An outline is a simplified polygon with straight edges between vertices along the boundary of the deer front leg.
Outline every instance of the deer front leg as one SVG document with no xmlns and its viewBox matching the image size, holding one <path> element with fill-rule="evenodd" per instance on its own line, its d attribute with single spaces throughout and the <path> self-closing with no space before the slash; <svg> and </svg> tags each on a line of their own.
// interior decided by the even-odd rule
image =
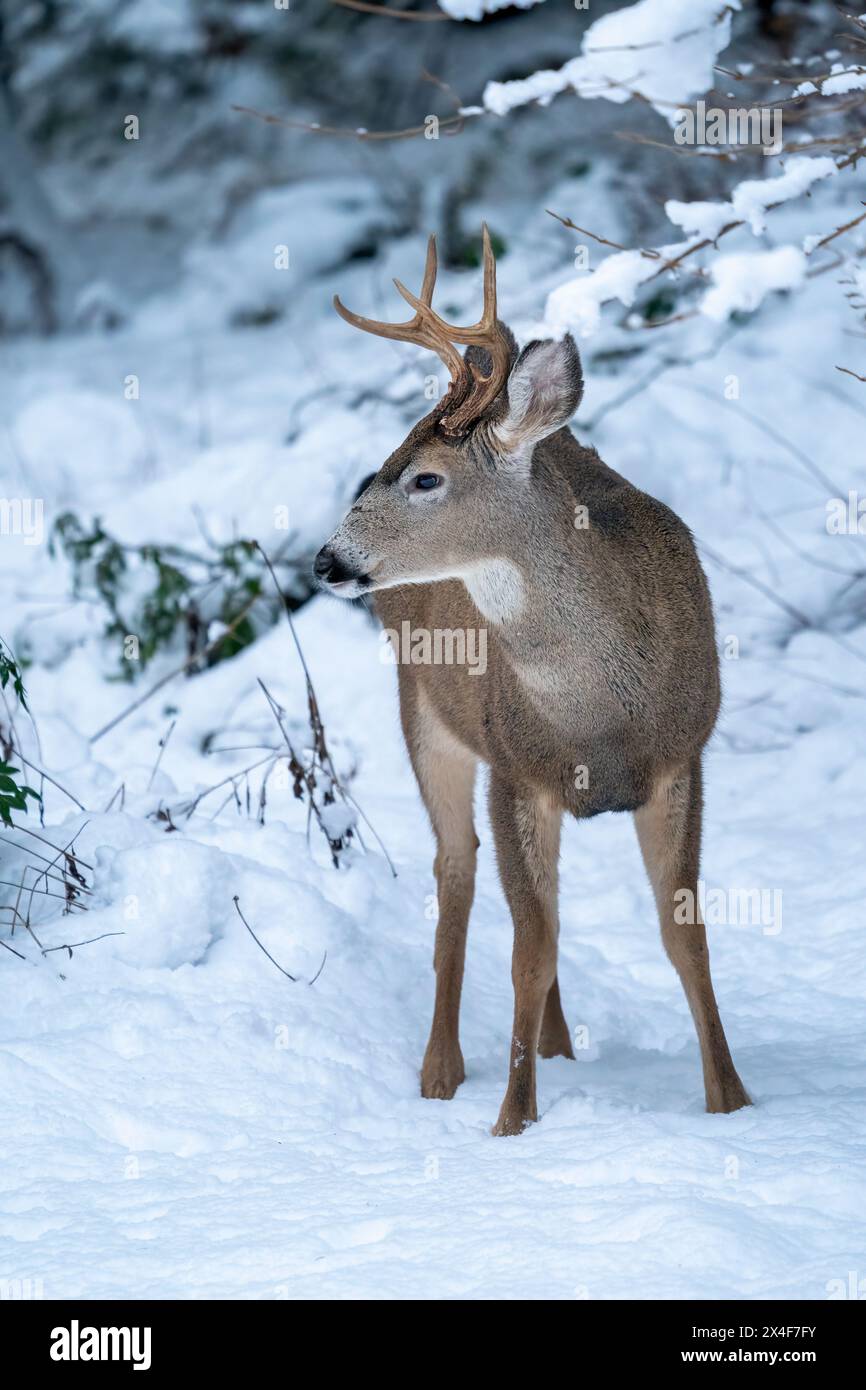
<svg viewBox="0 0 866 1390">
<path fill-rule="evenodd" d="M 514 933 L 512 972 L 514 991 L 514 1014 L 508 1083 L 494 1135 L 516 1135 L 537 1118 L 536 1083 L 536 1058 L 545 1010 L 551 1006 L 556 1014 L 558 988 L 553 1006 L 548 1003 L 555 984 L 558 930 L 557 889 L 561 813 L 558 807 L 535 793 L 512 788 L 494 775 L 491 779 L 490 808 L 501 880 L 513 919 Z"/>
<path fill-rule="evenodd" d="M 437 841 L 434 871 L 437 883 L 437 922 L 434 956 L 436 987 L 432 1026 L 421 1070 L 421 1094 L 427 1099 L 450 1099 L 466 1077 L 459 1039 L 459 1013 L 465 957 L 466 936 L 473 897 L 478 840 L 473 826 L 473 795 L 477 760 L 447 730 L 421 693 L 415 700 L 415 736 L 410 746 L 413 765 Z"/>
<path fill-rule="evenodd" d="M 699 913 L 698 886 L 702 807 L 701 766 L 699 757 L 690 765 L 659 784 L 649 802 L 634 814 L 641 851 L 656 898 L 663 944 L 680 977 L 696 1027 L 701 1054 L 707 1111 L 728 1113 L 751 1103 L 734 1066 L 718 1009 L 711 978 L 705 928 Z M 693 909 L 687 921 L 678 921 L 676 911 L 683 889 Z"/>
<path fill-rule="evenodd" d="M 450 1099 L 465 1078 L 464 1063 L 459 1041 L 459 1011 L 464 969 L 467 928 L 473 897 L 477 840 L 472 830 L 471 841 L 450 848 L 442 841 L 434 866 L 438 890 L 438 916 L 434 956 L 436 991 L 433 1020 L 421 1072 L 421 1091 L 425 1098 Z"/>
</svg>

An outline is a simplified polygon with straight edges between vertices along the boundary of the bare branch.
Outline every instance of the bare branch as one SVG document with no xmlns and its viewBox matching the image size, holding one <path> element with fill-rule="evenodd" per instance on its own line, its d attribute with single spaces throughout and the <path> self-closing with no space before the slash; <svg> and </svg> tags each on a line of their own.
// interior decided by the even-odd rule
<svg viewBox="0 0 866 1390">
<path fill-rule="evenodd" d="M 357 11 L 394 19 L 419 22 L 452 22 L 452 17 L 441 11 L 434 12 L 418 11 L 405 11 L 382 5 L 371 4 L 364 0 L 331 0 L 336 5 Z"/>
</svg>

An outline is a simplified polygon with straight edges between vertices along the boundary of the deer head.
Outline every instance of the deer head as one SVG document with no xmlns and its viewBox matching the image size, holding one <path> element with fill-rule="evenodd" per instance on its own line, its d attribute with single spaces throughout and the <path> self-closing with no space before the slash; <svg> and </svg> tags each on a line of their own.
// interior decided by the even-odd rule
<svg viewBox="0 0 866 1390">
<path fill-rule="evenodd" d="M 483 229 L 484 308 L 479 323 L 465 327 L 447 324 L 431 307 L 437 269 L 435 237 L 429 239 L 425 272 L 418 297 L 395 279 L 397 290 L 416 312 L 406 323 L 390 324 L 360 317 L 334 298 L 335 308 L 349 324 L 376 335 L 420 345 L 435 351 L 451 373 L 448 392 L 381 467 L 315 560 L 314 573 L 322 586 L 344 598 L 408 583 L 426 583 L 466 575 L 502 555 L 504 524 L 518 524 L 531 508 L 532 464 L 534 446 L 564 425 L 576 409 L 583 390 L 578 352 L 570 335 L 559 341 L 533 341 L 518 355 L 513 334 L 497 317 L 495 262 L 486 225 Z M 463 356 L 454 344 L 467 346 Z"/>
</svg>

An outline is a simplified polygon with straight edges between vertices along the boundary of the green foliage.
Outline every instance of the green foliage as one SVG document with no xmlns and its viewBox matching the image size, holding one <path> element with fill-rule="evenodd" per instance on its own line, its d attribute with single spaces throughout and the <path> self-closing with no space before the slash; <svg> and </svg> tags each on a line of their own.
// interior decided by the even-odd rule
<svg viewBox="0 0 866 1390">
<path fill-rule="evenodd" d="M 641 311 L 645 322 L 662 321 L 672 316 L 676 308 L 677 301 L 674 293 L 665 288 L 659 288 L 644 304 Z"/>
<path fill-rule="evenodd" d="M 19 783 L 15 778 L 21 775 L 19 769 L 0 759 L 0 823 L 10 827 L 14 824 L 11 814 L 13 810 L 27 811 L 27 796 L 40 802 L 41 798 L 38 792 L 28 786 Z M 26 694 L 18 665 L 11 652 L 0 638 L 0 687 L 5 690 L 10 683 L 22 706 L 27 709 Z"/>
<path fill-rule="evenodd" d="M 5 690 L 10 682 L 15 693 L 23 707 L 27 709 L 26 695 L 19 667 L 14 657 L 0 638 L 0 688 Z"/>
<path fill-rule="evenodd" d="M 280 609 L 276 596 L 263 586 L 262 560 L 252 541 L 239 539 L 220 546 L 208 539 L 205 551 L 195 552 L 173 544 L 124 545 L 106 531 L 98 517 L 88 527 L 71 511 L 57 518 L 48 543 L 52 554 L 62 551 L 71 563 L 75 596 L 96 598 L 106 610 L 104 636 L 115 644 L 119 654 L 118 678 L 131 681 L 159 653 L 183 644 L 192 671 L 219 663 L 253 642 L 263 626 L 276 622 Z M 233 631 L 209 651 L 208 628 L 214 620 Z M 137 660 L 126 659 L 123 641 L 133 635 L 137 640 Z M 259 598 L 254 619 L 251 603 Z"/>
<path fill-rule="evenodd" d="M 7 827 L 14 826 L 11 813 L 15 809 L 26 811 L 28 796 L 40 801 L 40 794 L 33 789 L 16 781 L 16 776 L 20 776 L 20 770 L 0 760 L 0 822 Z"/>
</svg>

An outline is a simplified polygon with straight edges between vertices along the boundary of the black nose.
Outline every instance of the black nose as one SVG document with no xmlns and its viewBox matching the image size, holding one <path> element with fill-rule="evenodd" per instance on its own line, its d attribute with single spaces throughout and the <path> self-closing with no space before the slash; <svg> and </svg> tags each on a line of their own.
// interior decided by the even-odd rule
<svg viewBox="0 0 866 1390">
<path fill-rule="evenodd" d="M 333 558 L 331 552 L 327 548 L 323 547 L 316 556 L 313 566 L 313 572 L 315 577 L 321 579 L 327 578 L 331 568 Z"/>
<path fill-rule="evenodd" d="M 315 558 L 313 572 L 316 578 L 332 583 L 338 583 L 357 578 L 357 574 L 348 568 L 341 559 L 326 547 L 323 547 Z"/>
</svg>

